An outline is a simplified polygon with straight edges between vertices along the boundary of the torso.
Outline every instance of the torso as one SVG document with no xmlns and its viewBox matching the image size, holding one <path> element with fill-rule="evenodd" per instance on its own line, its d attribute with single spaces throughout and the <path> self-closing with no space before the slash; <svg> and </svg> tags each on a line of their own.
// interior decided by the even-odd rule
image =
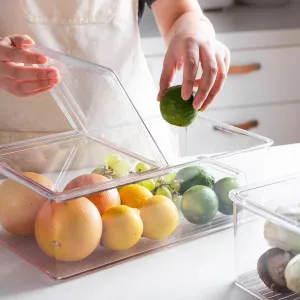
<svg viewBox="0 0 300 300">
<path fill-rule="evenodd" d="M 137 106 L 143 101 L 150 102 L 144 98 L 146 92 L 155 104 L 156 92 L 141 48 L 138 25 L 138 18 L 139 0 L 87 0 L 83 2 L 79 0 L 5 0 L 5 4 L 1 6 L 0 37 L 15 33 L 22 33 L 27 34 L 33 38 L 37 44 L 75 56 L 97 64 L 106 66 L 115 71 L 127 92 Z M 71 127 L 62 113 L 48 93 L 30 98 L 20 99 L 0 90 L 0 131 L 9 132 L 31 132 L 41 133 L 66 131 Z M 144 110 L 142 103 L 139 109 Z M 149 109 L 144 111 L 148 113 Z"/>
<path fill-rule="evenodd" d="M 157 92 L 145 58 L 142 50 L 138 25 L 138 18 L 139 0 L 8 0 L 4 0 L 5 4 L 1 3 L 0 36 L 18 33 L 27 34 L 33 38 L 37 44 L 98 64 L 111 68 L 117 75 L 130 99 L 143 119 L 148 129 L 163 153 L 177 157 L 175 138 L 171 135 L 170 129 L 160 116 L 159 105 L 156 100 Z M 15 97 L 0 90 L 0 144 L 30 139 L 44 134 L 68 131 L 72 128 L 59 108 L 49 93 L 29 98 L 22 99 Z M 85 95 L 80 85 L 83 81 L 85 87 L 92 88 L 89 94 L 97 103 L 96 108 L 88 95 L 85 105 L 85 114 L 87 119 L 95 120 L 95 116 L 106 126 L 109 117 L 105 108 L 107 104 L 121 112 L 114 102 L 114 96 L 106 100 L 96 82 L 89 85 L 88 79 L 83 76 L 76 77 L 77 87 Z M 137 143 L 131 144 L 135 138 L 131 132 L 124 133 L 121 129 L 122 135 L 116 139 L 123 147 L 140 148 L 141 155 L 147 150 Z M 125 109 L 122 114 L 129 114 Z M 126 118 L 132 122 L 130 115 Z M 62 82 L 65 77 L 61 74 Z M 153 150 L 147 148 L 148 152 Z"/>
</svg>

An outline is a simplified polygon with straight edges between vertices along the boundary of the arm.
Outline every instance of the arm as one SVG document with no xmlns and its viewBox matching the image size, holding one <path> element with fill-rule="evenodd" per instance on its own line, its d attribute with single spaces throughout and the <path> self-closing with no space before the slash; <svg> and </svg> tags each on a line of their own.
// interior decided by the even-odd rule
<svg viewBox="0 0 300 300">
<path fill-rule="evenodd" d="M 172 26 L 174 32 L 175 28 L 176 21 L 180 19 L 181 16 L 188 13 L 195 13 L 200 18 L 206 19 L 197 1 L 195 0 L 177 0 L 176 2 L 171 0 L 158 0 L 152 4 L 152 9 L 153 13 L 160 32 L 163 38 L 166 40 L 169 33 L 172 32 Z"/>
<path fill-rule="evenodd" d="M 160 82 L 160 89 L 158 99 L 160 99 L 162 95 L 170 85 L 176 70 L 183 68 L 182 98 L 186 100 L 190 97 L 196 81 L 198 88 L 193 105 L 195 109 L 205 110 L 221 89 L 224 83 L 229 68 L 230 58 L 229 50 L 222 44 L 216 40 L 214 28 L 208 19 L 203 13 L 197 1 L 198 0 L 158 0 L 153 3 L 152 8 L 159 30 L 161 34 L 168 46 L 168 49 L 164 61 Z M 203 72 L 200 80 L 196 80 L 196 75 L 200 64 Z"/>
</svg>

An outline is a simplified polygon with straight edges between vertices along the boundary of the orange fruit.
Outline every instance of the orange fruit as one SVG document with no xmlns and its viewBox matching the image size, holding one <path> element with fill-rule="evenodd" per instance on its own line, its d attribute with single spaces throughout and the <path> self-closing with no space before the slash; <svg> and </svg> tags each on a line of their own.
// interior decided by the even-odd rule
<svg viewBox="0 0 300 300">
<path fill-rule="evenodd" d="M 120 196 L 122 205 L 126 205 L 131 207 L 136 208 L 140 207 L 145 201 L 153 196 L 153 194 L 146 188 L 138 184 L 131 184 L 121 188 L 119 191 Z"/>
<path fill-rule="evenodd" d="M 156 195 L 146 201 L 143 206 L 139 208 L 141 218 L 143 222 L 144 227 L 143 236 L 150 239 L 157 240 L 163 239 L 170 235 L 176 228 L 179 220 L 179 216 L 178 211 L 176 206 L 172 200 L 165 196 L 160 195 Z"/>
<path fill-rule="evenodd" d="M 130 248 L 136 244 L 140 239 L 142 235 L 143 229 L 143 224 L 141 219 L 139 213 L 138 209 L 133 208 L 123 205 L 119 205 L 121 206 L 114 207 L 105 212 L 102 217 L 103 221 L 103 226 L 102 245 L 112 250 L 125 250 Z"/>
<path fill-rule="evenodd" d="M 34 236 L 34 224 L 36 216 L 38 212 L 47 200 L 43 197 L 30 189 L 11 179 L 5 179 L 0 186 L 0 223 L 5 230 L 13 234 L 23 236 Z M 52 182 L 44 176 L 34 173 L 28 172 L 24 172 L 23 175 L 41 185 L 51 189 L 53 186 Z"/>
<path fill-rule="evenodd" d="M 45 203 L 36 218 L 35 227 L 35 238 L 40 248 L 49 256 L 61 261 L 78 261 L 83 259 L 90 255 L 96 248 L 100 241 L 102 233 L 102 220 L 99 212 L 95 206 L 87 199 L 83 197 L 63 203 L 57 203 L 49 202 Z"/>
<path fill-rule="evenodd" d="M 97 193 L 86 197 L 88 199 L 96 206 L 99 211 L 101 215 L 106 211 L 111 208 L 121 204 L 120 201 L 119 191 L 115 188 L 109 190 Z M 85 174 L 75 178 L 70 182 L 67 185 L 64 190 L 68 190 L 84 186 L 93 185 L 110 180 L 104 176 L 96 174 Z"/>
</svg>

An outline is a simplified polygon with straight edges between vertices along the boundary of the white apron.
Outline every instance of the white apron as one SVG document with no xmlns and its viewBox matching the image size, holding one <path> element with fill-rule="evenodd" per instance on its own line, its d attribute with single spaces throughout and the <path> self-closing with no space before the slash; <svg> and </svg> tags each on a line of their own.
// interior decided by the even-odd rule
<svg viewBox="0 0 300 300">
<path fill-rule="evenodd" d="M 138 23 L 138 0 L 12 0 L 4 0 L 1 4 L 0 29 L 0 37 L 12 34 L 20 33 L 29 35 L 39 45 L 63 52 L 91 62 L 111 68 L 117 75 L 143 119 L 153 115 L 159 117 L 160 113 L 158 104 L 156 100 L 157 94 L 153 80 L 149 70 L 141 47 Z M 0 144 L 8 143 L 40 136 L 51 133 L 63 132 L 71 129 L 70 125 L 48 92 L 41 95 L 21 99 L 0 90 Z M 174 155 L 176 146 L 171 144 L 174 140 L 166 124 L 159 118 L 149 124 L 149 129 L 164 153 L 169 151 L 168 156 Z M 104 120 L 108 116 L 102 116 Z"/>
</svg>

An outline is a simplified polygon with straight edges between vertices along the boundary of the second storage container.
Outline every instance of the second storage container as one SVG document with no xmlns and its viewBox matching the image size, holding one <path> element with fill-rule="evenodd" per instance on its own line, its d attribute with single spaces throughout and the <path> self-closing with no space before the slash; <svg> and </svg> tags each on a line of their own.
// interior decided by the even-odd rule
<svg viewBox="0 0 300 300">
<path fill-rule="evenodd" d="M 300 178 L 300 174 L 294 174 L 292 175 L 283 177 L 242 188 L 230 192 L 230 197 L 236 203 L 235 234 L 235 243 L 236 247 L 235 258 L 236 284 L 243 289 L 257 298 L 262 300 L 273 299 L 280 300 L 284 299 L 293 300 L 300 299 L 300 192 L 299 188 Z"/>
</svg>

